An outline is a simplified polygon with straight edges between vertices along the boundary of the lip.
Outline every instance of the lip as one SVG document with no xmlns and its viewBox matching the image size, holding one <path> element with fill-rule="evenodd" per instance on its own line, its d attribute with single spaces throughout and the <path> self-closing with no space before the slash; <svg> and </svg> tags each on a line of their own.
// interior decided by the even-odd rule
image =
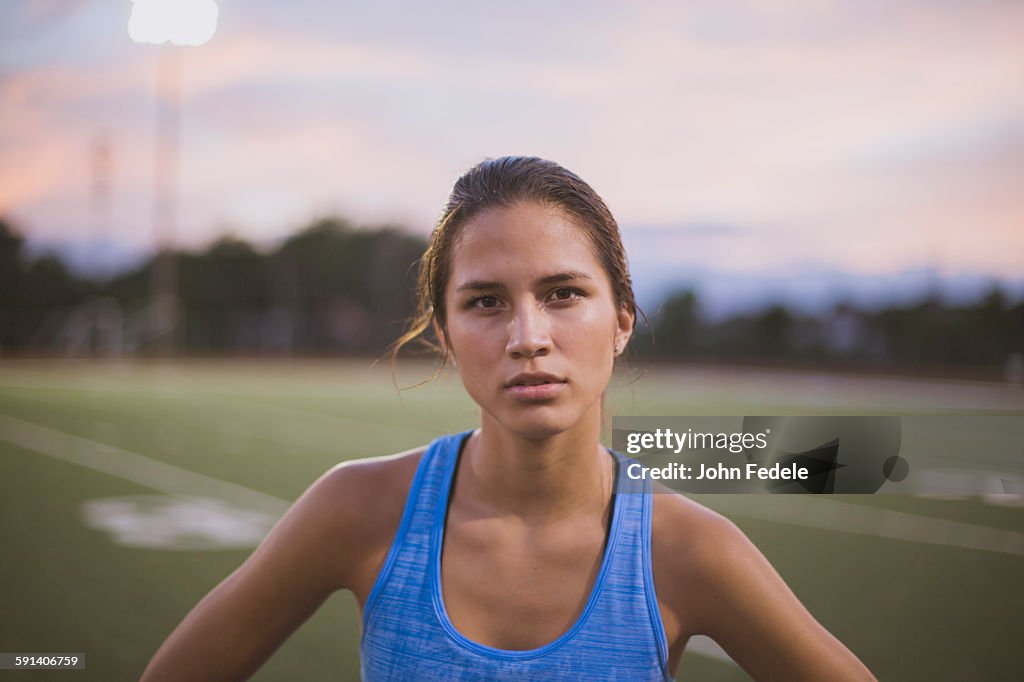
<svg viewBox="0 0 1024 682">
<path fill-rule="evenodd" d="M 504 387 L 506 392 L 516 399 L 530 402 L 548 400 L 555 398 L 565 389 L 567 382 L 564 378 L 546 372 L 530 372 L 519 374 L 510 379 Z"/>
</svg>

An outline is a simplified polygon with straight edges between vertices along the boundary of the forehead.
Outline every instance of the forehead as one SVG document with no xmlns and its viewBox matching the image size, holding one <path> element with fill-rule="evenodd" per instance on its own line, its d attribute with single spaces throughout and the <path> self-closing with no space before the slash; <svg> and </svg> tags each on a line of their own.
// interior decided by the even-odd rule
<svg viewBox="0 0 1024 682">
<path fill-rule="evenodd" d="M 563 272 L 576 271 L 588 274 L 596 280 L 605 280 L 603 269 L 596 256 L 592 241 L 574 219 L 558 207 L 536 203 L 519 203 L 512 206 L 492 209 L 477 215 L 463 226 L 453 246 L 450 285 L 458 286 L 460 281 L 475 280 L 535 279 Z"/>
</svg>

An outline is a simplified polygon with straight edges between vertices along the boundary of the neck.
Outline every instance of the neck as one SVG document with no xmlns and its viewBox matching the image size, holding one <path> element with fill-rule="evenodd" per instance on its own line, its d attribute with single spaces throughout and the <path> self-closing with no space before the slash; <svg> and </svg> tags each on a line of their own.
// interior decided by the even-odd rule
<svg viewBox="0 0 1024 682">
<path fill-rule="evenodd" d="M 460 485 L 495 513 L 511 514 L 536 522 L 546 521 L 589 508 L 602 508 L 607 504 L 614 486 L 614 459 L 600 443 L 600 416 L 598 411 L 596 419 L 585 419 L 571 429 L 549 437 L 529 438 L 511 432 L 484 414 L 480 430 L 472 435 L 463 454 L 463 462 L 459 468 Z"/>
</svg>

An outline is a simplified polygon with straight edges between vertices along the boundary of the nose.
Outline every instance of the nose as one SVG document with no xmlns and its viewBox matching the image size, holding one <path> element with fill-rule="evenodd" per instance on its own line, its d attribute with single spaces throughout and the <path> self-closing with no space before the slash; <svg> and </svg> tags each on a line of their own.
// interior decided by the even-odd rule
<svg viewBox="0 0 1024 682">
<path fill-rule="evenodd" d="M 506 351 L 514 358 L 530 358 L 548 354 L 551 349 L 551 343 L 549 321 L 546 314 L 535 305 L 518 306 L 509 323 L 507 344 Z"/>
</svg>

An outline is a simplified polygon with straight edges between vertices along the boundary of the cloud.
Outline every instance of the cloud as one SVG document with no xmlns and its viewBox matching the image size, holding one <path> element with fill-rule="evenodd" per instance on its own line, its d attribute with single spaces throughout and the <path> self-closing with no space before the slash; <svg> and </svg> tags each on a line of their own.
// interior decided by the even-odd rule
<svg viewBox="0 0 1024 682">
<path fill-rule="evenodd" d="M 313 213 L 336 207 L 358 220 L 399 219 L 426 230 L 457 173 L 484 156 L 529 152 L 558 160 L 585 177 L 604 197 L 623 225 L 682 226 L 685 240 L 701 240 L 707 255 L 751 268 L 759 259 L 778 263 L 816 257 L 859 268 L 894 268 L 943 258 L 948 266 L 1011 268 L 1022 246 L 1016 215 L 1024 215 L 1018 191 L 1023 153 L 1015 124 L 1024 110 L 1019 64 L 1024 63 L 1024 7 L 1018 3 L 716 3 L 712 6 L 677 3 L 527 3 L 513 7 L 456 3 L 290 4 L 224 1 L 218 35 L 209 44 L 184 53 L 181 208 L 182 237 L 197 240 L 227 221 L 262 237 L 282 233 Z M 130 44 L 125 33 L 128 11 L 89 7 L 51 29 L 75 43 L 52 43 L 50 54 L 20 43 L 0 80 L 0 210 L 16 210 L 40 230 L 66 229 L 76 212 L 87 218 L 90 140 L 104 127 L 115 131 L 115 206 L 121 226 L 148 224 L 156 50 Z"/>
</svg>

